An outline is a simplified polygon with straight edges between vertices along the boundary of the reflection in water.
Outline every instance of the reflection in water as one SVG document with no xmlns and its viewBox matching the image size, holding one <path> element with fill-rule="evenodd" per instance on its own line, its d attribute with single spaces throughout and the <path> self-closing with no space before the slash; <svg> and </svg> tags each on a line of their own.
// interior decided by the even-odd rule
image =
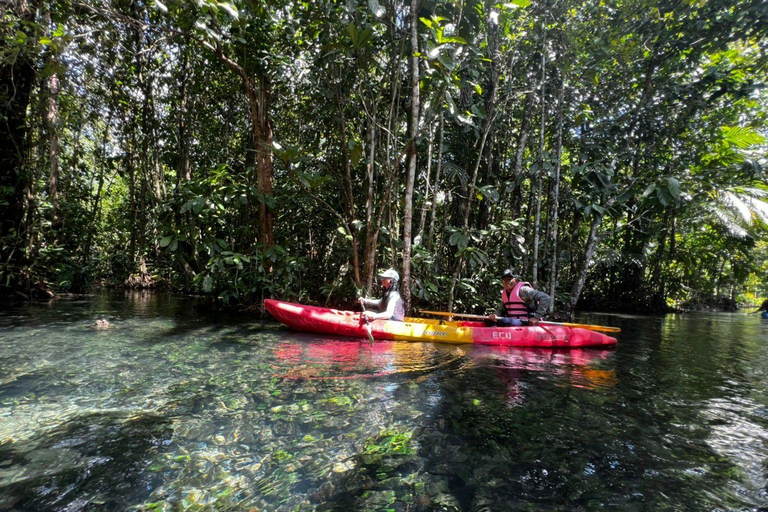
<svg viewBox="0 0 768 512">
<path fill-rule="evenodd" d="M 548 379 L 557 378 L 560 385 L 589 389 L 613 387 L 618 383 L 615 368 L 602 369 L 601 365 L 613 354 L 614 350 L 584 349 L 573 349 L 569 350 L 557 349 L 525 348 L 484 346 L 476 346 L 468 349 L 472 357 L 485 366 L 494 368 L 499 379 L 507 389 L 506 400 L 510 405 L 521 405 L 524 399 L 521 387 L 524 383 L 526 375 L 530 372 L 544 372 Z"/>
<path fill-rule="evenodd" d="M 275 357 L 281 364 L 275 366 L 276 371 L 285 370 L 285 373 L 279 373 L 275 376 L 291 379 L 352 379 L 378 377 L 400 373 L 426 373 L 450 364 L 460 359 L 464 355 L 459 349 L 442 347 L 430 344 L 379 341 L 372 344 L 365 341 L 356 341 L 340 338 L 304 337 L 309 339 L 312 343 L 287 342 L 278 344 L 275 349 Z"/>
<path fill-rule="evenodd" d="M 768 449 L 767 323 L 740 315 L 696 315 L 659 317 L 593 316 L 587 322 L 623 327 L 617 350 L 552 350 L 348 340 L 286 331 L 272 324 L 198 316 L 185 299 L 148 294 L 127 294 L 33 306 L 0 313 L 0 510 L 415 510 L 677 510 L 752 509 L 767 504 L 765 471 Z M 92 328 L 101 315 L 114 325 L 108 329 Z"/>
</svg>

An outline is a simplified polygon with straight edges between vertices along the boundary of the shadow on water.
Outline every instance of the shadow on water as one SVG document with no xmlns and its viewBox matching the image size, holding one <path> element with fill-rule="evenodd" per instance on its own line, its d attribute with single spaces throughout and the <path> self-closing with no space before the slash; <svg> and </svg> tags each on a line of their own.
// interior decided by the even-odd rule
<svg viewBox="0 0 768 512">
<path fill-rule="evenodd" d="M 151 491 L 162 477 L 158 472 L 146 471 L 152 456 L 169 443 L 172 430 L 167 418 L 149 415 L 127 417 L 120 413 L 100 413 L 81 416 L 55 428 L 42 439 L 20 443 L 7 442 L 0 446 L 0 471 L 2 486 L 0 496 L 0 510 L 26 510 L 33 511 L 56 510 L 122 510 Z"/>
</svg>

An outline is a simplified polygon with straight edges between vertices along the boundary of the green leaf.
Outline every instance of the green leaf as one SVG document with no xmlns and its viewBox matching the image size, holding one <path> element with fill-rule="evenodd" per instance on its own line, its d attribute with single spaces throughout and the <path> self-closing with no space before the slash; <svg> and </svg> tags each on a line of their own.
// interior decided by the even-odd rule
<svg viewBox="0 0 768 512">
<path fill-rule="evenodd" d="M 165 248 L 166 247 L 170 244 L 173 239 L 175 235 L 169 235 L 161 239 L 160 244 L 159 244 L 161 248 Z"/>
<path fill-rule="evenodd" d="M 681 189 L 679 181 L 674 177 L 668 177 L 667 180 L 667 187 L 672 197 L 676 200 L 677 202 L 680 198 Z"/>
<path fill-rule="evenodd" d="M 44 36 L 39 39 L 39 43 L 42 45 L 46 46 L 51 44 L 52 40 L 49 38 Z"/>
<path fill-rule="evenodd" d="M 206 203 L 206 201 L 204 197 L 197 197 L 199 198 L 195 198 L 192 202 L 192 209 L 193 213 L 198 214 L 201 212 L 204 207 Z"/>
<path fill-rule="evenodd" d="M 462 231 L 455 231 L 449 239 L 449 243 L 454 246 L 456 246 L 459 250 L 463 250 L 467 248 L 468 243 L 469 239 L 468 236 L 465 236 Z"/>
<path fill-rule="evenodd" d="M 347 31 L 350 38 L 354 47 L 358 47 L 358 42 L 360 37 L 360 33 L 356 26 L 352 21 L 347 26 Z"/>
<path fill-rule="evenodd" d="M 447 43 L 451 43 L 466 44 L 466 40 L 464 38 L 457 36 L 450 36 L 446 37 L 438 37 L 438 43 L 443 44 Z"/>
<path fill-rule="evenodd" d="M 737 147 L 741 149 L 745 149 L 758 144 L 762 144 L 765 140 L 765 138 L 755 131 L 749 128 L 739 127 L 722 126 L 721 130 L 724 140 L 729 144 Z"/>
</svg>

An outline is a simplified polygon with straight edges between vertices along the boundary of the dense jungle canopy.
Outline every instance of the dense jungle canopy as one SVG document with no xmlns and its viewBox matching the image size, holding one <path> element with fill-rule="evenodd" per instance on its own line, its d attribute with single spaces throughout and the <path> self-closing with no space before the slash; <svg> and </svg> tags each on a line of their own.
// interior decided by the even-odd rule
<svg viewBox="0 0 768 512">
<path fill-rule="evenodd" d="M 656 312 L 675 305 L 754 299 L 768 295 L 768 179 L 765 156 L 768 113 L 768 12 L 764 0 L 513 0 L 509 2 L 451 0 L 283 1 L 8 0 L 1 2 L 3 46 L 0 50 L 0 286 L 5 296 L 88 290 L 95 285 L 154 287 L 208 294 L 225 303 L 258 304 L 266 297 L 350 306 L 358 289 L 371 294 L 377 271 L 391 266 L 401 272 L 404 296 L 409 306 L 479 311 L 497 303 L 500 271 L 510 266 L 539 288 L 555 296 L 558 310 L 579 308 Z"/>
</svg>

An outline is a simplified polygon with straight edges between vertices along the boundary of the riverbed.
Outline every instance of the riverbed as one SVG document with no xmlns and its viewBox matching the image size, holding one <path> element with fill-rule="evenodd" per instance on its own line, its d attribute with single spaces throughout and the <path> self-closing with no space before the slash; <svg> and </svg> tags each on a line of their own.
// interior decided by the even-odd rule
<svg viewBox="0 0 768 512">
<path fill-rule="evenodd" d="M 368 341 L 292 332 L 273 322 L 196 313 L 193 299 L 136 293 L 61 300 L 0 311 L 0 510 L 61 511 L 101 510 L 394 511 L 755 510 L 768 506 L 768 320 L 743 313 L 696 313 L 660 316 L 580 315 L 576 321 L 621 327 L 617 349 L 543 350 Z"/>
</svg>

